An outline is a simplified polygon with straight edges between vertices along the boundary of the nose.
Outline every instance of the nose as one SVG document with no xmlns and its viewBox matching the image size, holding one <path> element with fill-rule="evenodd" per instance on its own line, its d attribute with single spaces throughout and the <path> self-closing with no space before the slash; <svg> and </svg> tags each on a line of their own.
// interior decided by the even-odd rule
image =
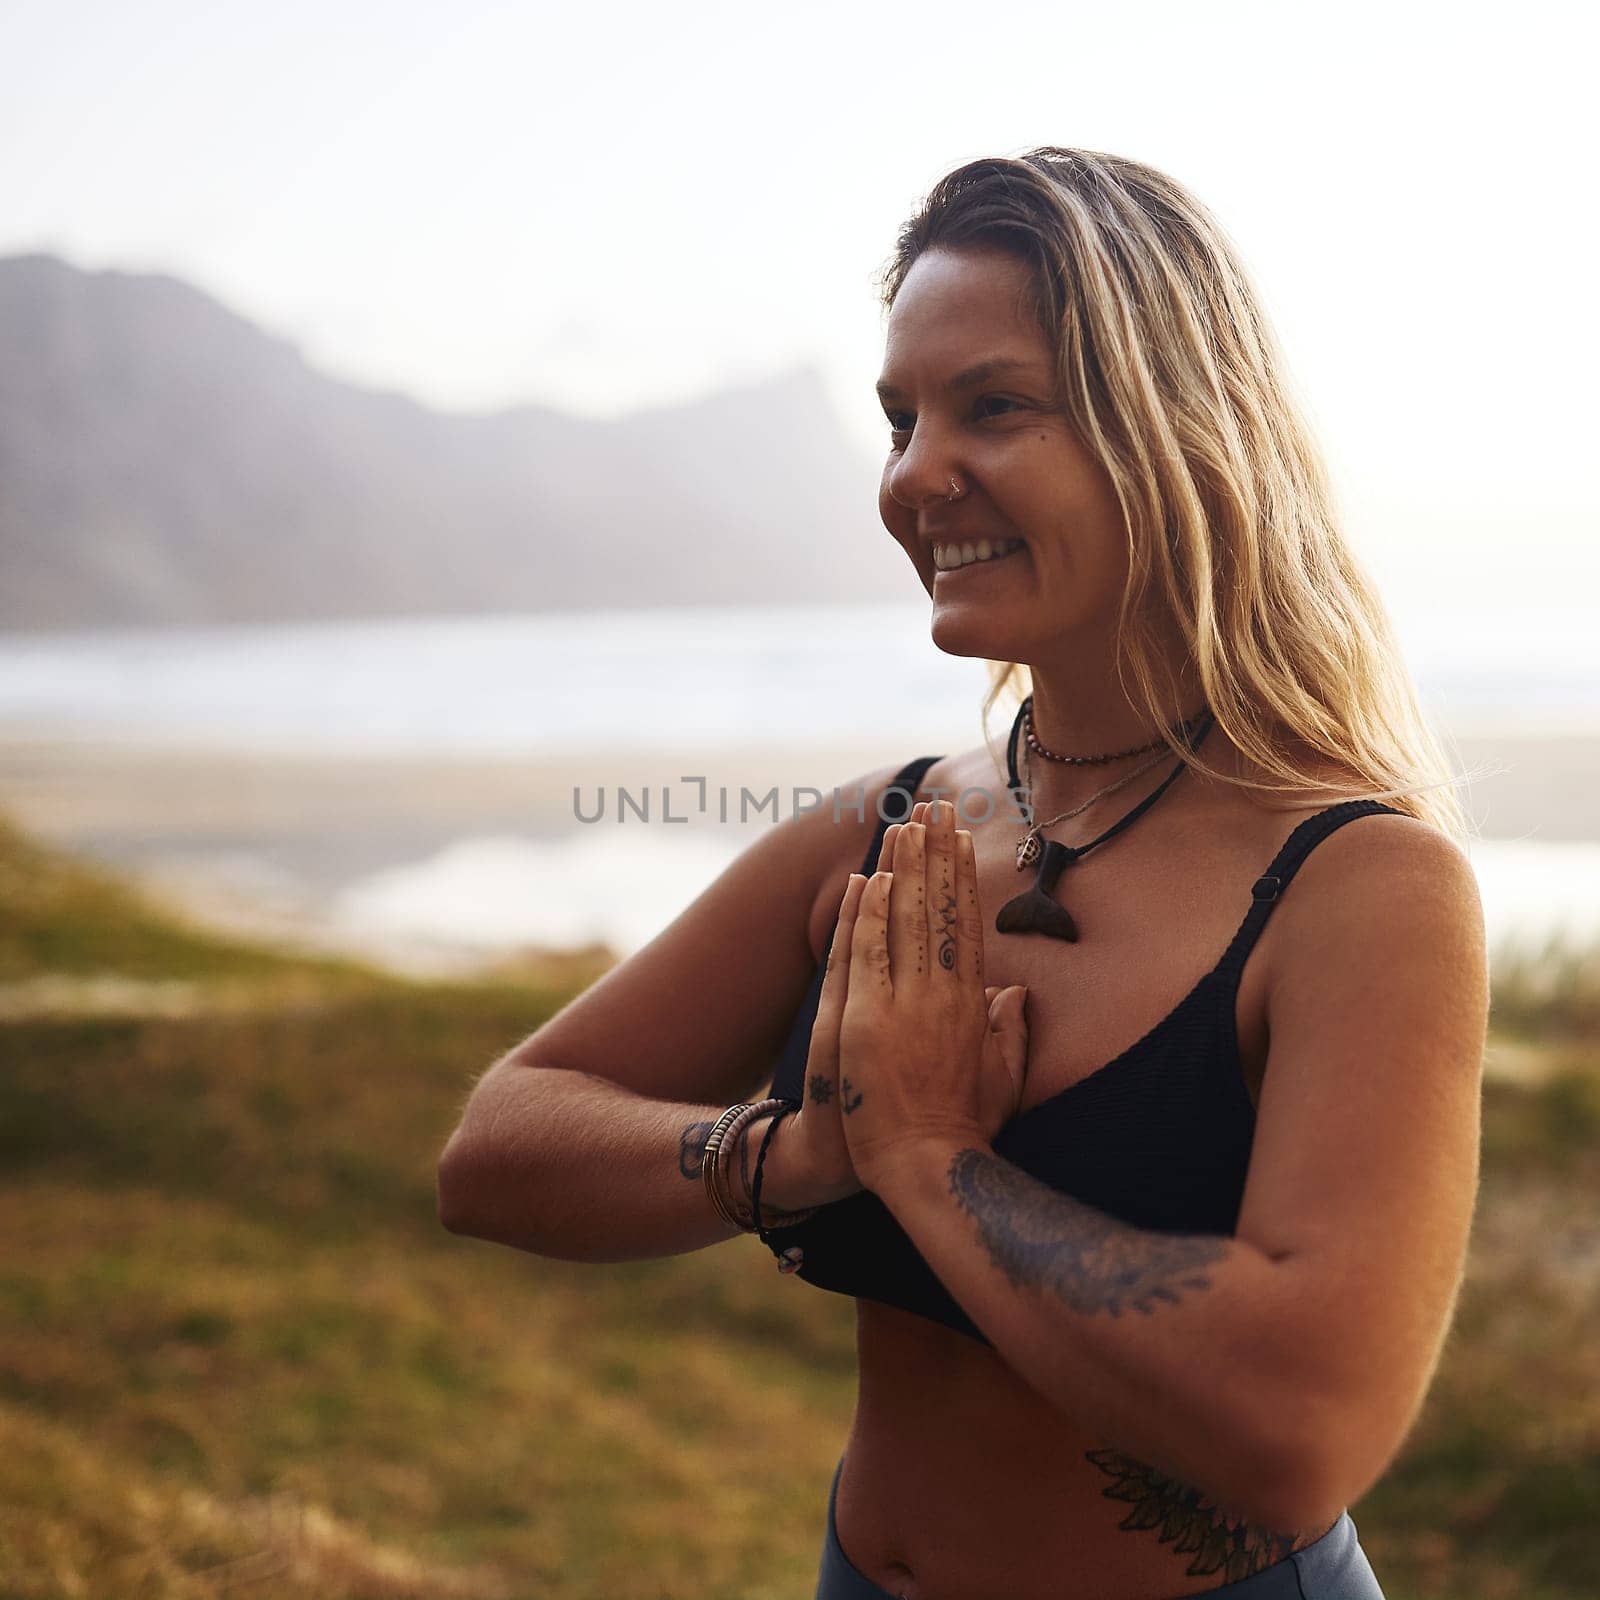
<svg viewBox="0 0 1600 1600">
<path fill-rule="evenodd" d="M 942 501 L 955 498 L 962 481 L 948 453 L 941 451 L 925 437 L 921 443 L 915 431 L 910 442 L 889 474 L 887 486 L 890 496 L 905 509 L 919 512 Z"/>
</svg>

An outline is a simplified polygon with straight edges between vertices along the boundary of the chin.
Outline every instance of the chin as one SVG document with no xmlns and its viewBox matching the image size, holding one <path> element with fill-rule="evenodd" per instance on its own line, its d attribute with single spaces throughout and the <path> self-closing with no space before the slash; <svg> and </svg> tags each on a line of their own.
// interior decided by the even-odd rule
<svg viewBox="0 0 1600 1600">
<path fill-rule="evenodd" d="M 1016 651 L 1023 648 L 1023 630 L 1007 623 L 1004 616 L 991 609 L 986 610 L 975 607 L 935 606 L 930 622 L 930 636 L 935 646 L 944 653 L 954 656 L 1010 661 L 1023 659 Z"/>
</svg>

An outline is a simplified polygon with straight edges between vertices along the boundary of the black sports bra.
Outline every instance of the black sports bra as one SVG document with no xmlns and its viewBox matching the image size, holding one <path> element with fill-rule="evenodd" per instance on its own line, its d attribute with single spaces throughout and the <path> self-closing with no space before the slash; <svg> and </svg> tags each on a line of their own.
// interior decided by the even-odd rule
<svg viewBox="0 0 1600 1600">
<path fill-rule="evenodd" d="M 1271 911 L 1311 848 L 1337 828 L 1362 815 L 1398 811 L 1380 801 L 1358 800 L 1339 803 L 1301 822 L 1254 885 L 1245 919 L 1219 961 L 1163 1019 L 1113 1060 L 1012 1118 L 991 1142 L 996 1153 L 1051 1187 L 1135 1225 L 1163 1231 L 1234 1234 L 1253 1141 L 1255 1109 L 1244 1086 L 1235 1021 L 1237 989 L 1243 965 Z M 768 1229 L 762 1236 L 775 1255 L 797 1245 L 803 1254 L 797 1275 L 818 1287 L 896 1306 L 990 1343 L 947 1291 L 885 1205 L 868 1191 L 828 1205 L 796 1226 Z M 770 1093 L 798 1100 L 826 964 L 825 952 L 786 1041 Z M 918 785 L 937 755 L 908 763 L 883 794 L 879 823 L 860 871 L 872 874 L 888 825 L 909 815 Z"/>
</svg>

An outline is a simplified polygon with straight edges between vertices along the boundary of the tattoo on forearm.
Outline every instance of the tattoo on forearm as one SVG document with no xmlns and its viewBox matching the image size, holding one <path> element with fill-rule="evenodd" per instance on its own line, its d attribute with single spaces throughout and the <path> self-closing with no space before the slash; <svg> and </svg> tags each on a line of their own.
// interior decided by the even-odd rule
<svg viewBox="0 0 1600 1600">
<path fill-rule="evenodd" d="M 1126 1531 L 1156 1530 L 1159 1540 L 1173 1545 L 1173 1554 L 1193 1555 L 1185 1575 L 1194 1577 L 1222 1574 L 1226 1583 L 1234 1583 L 1284 1559 L 1301 1544 L 1299 1534 L 1267 1530 L 1225 1512 L 1202 1492 L 1113 1449 L 1103 1448 L 1087 1451 L 1084 1456 L 1113 1482 L 1101 1491 L 1104 1497 L 1129 1503 L 1132 1508 L 1117 1526 Z"/>
<path fill-rule="evenodd" d="M 852 1113 L 862 1104 L 862 1091 L 854 1090 L 850 1078 L 844 1077 L 841 1084 L 841 1110 L 847 1115 Z"/>
<path fill-rule="evenodd" d="M 810 1096 L 813 1102 L 820 1105 L 829 1103 L 833 1096 L 833 1086 L 828 1078 L 820 1074 L 813 1074 L 809 1080 L 809 1088 Z"/>
<path fill-rule="evenodd" d="M 1228 1241 L 1216 1236 L 1155 1233 L 1127 1225 L 1086 1204 L 1055 1191 L 991 1152 L 970 1148 L 956 1153 L 949 1170 L 949 1188 L 964 1210 L 975 1219 L 993 1264 L 1016 1286 L 1034 1286 L 1052 1292 L 1073 1309 L 1091 1314 L 1107 1310 L 1114 1317 L 1127 1307 L 1149 1315 L 1160 1301 L 1176 1303 L 1181 1289 L 1205 1289 L 1212 1282 L 1201 1269 L 1226 1257 Z"/>
<path fill-rule="evenodd" d="M 685 1127 L 680 1137 L 679 1166 L 683 1178 L 692 1180 L 701 1177 L 706 1145 L 714 1125 L 707 1121 L 699 1121 Z"/>
</svg>

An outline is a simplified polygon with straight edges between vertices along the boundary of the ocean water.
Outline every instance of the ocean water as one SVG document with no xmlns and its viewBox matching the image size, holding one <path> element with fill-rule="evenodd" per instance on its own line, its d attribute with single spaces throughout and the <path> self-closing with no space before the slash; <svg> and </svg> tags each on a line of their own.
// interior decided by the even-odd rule
<svg viewBox="0 0 1600 1600">
<path fill-rule="evenodd" d="M 36 728 L 114 742 L 174 738 L 261 750 L 500 754 L 730 745 L 754 736 L 785 747 L 975 742 L 983 664 L 942 654 L 928 639 L 926 603 L 400 619 L 207 630 L 121 630 L 0 638 L 0 730 Z M 1445 729 L 1600 733 L 1600 643 L 1586 596 L 1524 612 L 1440 612 L 1422 604 L 1395 617 L 1426 711 Z"/>
<path fill-rule="evenodd" d="M 401 619 L 218 630 L 105 631 L 0 639 L 0 730 L 121 744 L 181 741 L 256 752 L 505 756 L 729 747 L 746 741 L 786 748 L 956 749 L 976 743 L 984 664 L 942 655 L 928 640 L 925 604 Z M 554 946 L 600 940 L 625 953 L 639 947 L 692 900 L 748 841 L 726 830 L 649 827 L 601 830 L 574 826 L 560 838 L 471 833 L 342 886 L 325 908 L 331 922 L 366 935 L 437 939 L 487 951 L 529 942 Z M 1521 612 L 1397 610 L 1395 620 L 1426 710 L 1442 732 L 1600 735 L 1600 647 L 1584 600 Z M 1492 940 L 1600 937 L 1600 824 L 1594 842 L 1484 839 L 1472 847 Z"/>
<path fill-rule="evenodd" d="M 505 834 L 467 836 L 422 859 L 384 869 L 339 891 L 326 910 L 333 923 L 360 940 L 435 942 L 482 955 L 527 944 L 561 948 L 600 942 L 625 955 L 639 948 L 669 923 L 734 859 L 742 845 L 718 833 L 663 839 L 672 829 L 616 829 L 601 838 L 588 829 L 567 840 L 536 840 Z M 1468 851 L 1479 885 L 1489 943 L 1496 949 L 1515 945 L 1528 953 L 1559 946 L 1587 949 L 1600 939 L 1600 843 L 1474 840 Z M 1242 917 L 1248 903 L 1248 884 L 1238 886 Z"/>
</svg>

